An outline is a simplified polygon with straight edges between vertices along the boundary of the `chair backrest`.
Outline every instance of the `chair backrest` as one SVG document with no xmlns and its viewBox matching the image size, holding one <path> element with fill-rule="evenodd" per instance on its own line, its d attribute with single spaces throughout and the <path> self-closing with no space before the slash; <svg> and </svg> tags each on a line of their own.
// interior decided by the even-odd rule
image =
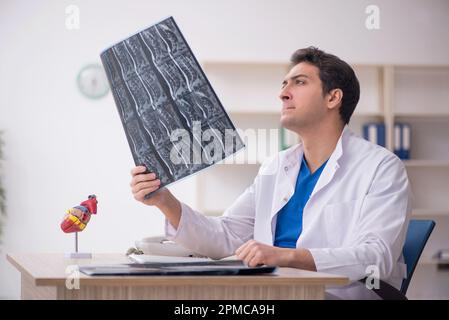
<svg viewBox="0 0 449 320">
<path fill-rule="evenodd" d="M 407 277 L 403 280 L 400 292 L 405 295 L 407 290 L 413 274 L 423 250 L 434 228 L 435 224 L 434 220 L 411 220 L 408 227 L 406 238 L 403 250 L 404 259 L 407 266 Z"/>
</svg>

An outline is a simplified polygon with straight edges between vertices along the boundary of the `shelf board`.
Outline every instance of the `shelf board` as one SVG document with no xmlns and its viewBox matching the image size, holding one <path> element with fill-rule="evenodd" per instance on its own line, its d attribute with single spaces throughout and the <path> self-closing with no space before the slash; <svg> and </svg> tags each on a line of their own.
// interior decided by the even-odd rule
<svg viewBox="0 0 449 320">
<path fill-rule="evenodd" d="M 251 163 L 227 163 L 221 162 L 216 164 L 217 167 L 231 169 L 240 166 L 261 166 L 262 163 L 261 162 Z"/>
<path fill-rule="evenodd" d="M 436 259 L 428 258 L 423 258 L 419 260 L 418 264 L 421 265 L 436 265 L 440 262 Z"/>
<path fill-rule="evenodd" d="M 280 117 L 281 116 L 281 112 L 280 108 L 279 110 L 274 109 L 271 111 L 267 111 L 263 107 L 259 112 L 255 109 L 245 110 L 245 108 L 241 108 L 241 110 L 226 110 L 229 115 L 244 116 L 276 116 Z M 385 116 L 381 113 L 363 112 L 354 112 L 352 116 L 353 117 L 383 117 Z"/>
<path fill-rule="evenodd" d="M 245 116 L 276 116 L 280 117 L 281 113 L 280 110 L 267 111 L 261 108 L 261 110 L 260 111 L 254 110 L 245 110 L 243 107 L 241 111 L 239 109 L 238 111 L 234 110 L 227 110 L 227 113 L 230 115 Z"/>
<path fill-rule="evenodd" d="M 440 209 L 430 209 L 422 208 L 412 209 L 412 216 L 415 217 L 428 217 L 445 216 L 449 216 L 449 208 L 448 210 Z"/>
<path fill-rule="evenodd" d="M 437 265 L 442 264 L 446 265 L 449 264 L 449 261 L 447 260 L 439 260 L 435 258 L 431 258 L 427 257 L 419 260 L 418 265 L 428 265 L 439 266 Z"/>
<path fill-rule="evenodd" d="M 431 64 L 433 63 L 425 64 L 406 64 L 396 63 L 396 64 L 391 65 L 397 69 L 443 69 L 447 68 L 449 72 L 449 65 L 447 64 Z"/>
<path fill-rule="evenodd" d="M 286 69 L 290 66 L 290 62 L 287 60 L 258 60 L 260 61 L 252 60 L 204 60 L 200 61 L 201 65 L 206 65 L 204 66 L 213 65 L 211 66 L 218 65 L 239 65 L 260 66 L 276 66 L 285 67 Z M 355 62 L 353 63 L 348 63 L 354 68 L 382 68 L 386 66 L 383 64 L 371 63 Z"/>
<path fill-rule="evenodd" d="M 272 61 L 240 60 L 203 60 L 199 62 L 201 65 L 206 67 L 211 66 L 249 66 L 272 67 L 278 67 L 285 68 L 285 70 L 287 70 L 289 66 L 289 62 L 281 61 Z"/>
<path fill-rule="evenodd" d="M 352 117 L 384 117 L 384 114 L 383 114 L 379 112 L 354 112 L 352 115 Z"/>
<path fill-rule="evenodd" d="M 449 160 L 403 160 L 404 165 L 407 167 L 432 168 L 449 168 Z"/>
<path fill-rule="evenodd" d="M 441 114 L 431 113 L 425 114 L 401 113 L 397 113 L 393 116 L 400 120 L 407 120 L 434 121 L 449 121 L 449 114 Z M 276 116 L 280 116 L 281 112 L 280 107 L 273 108 L 273 110 L 267 111 L 268 108 L 253 109 L 249 109 L 249 110 L 243 107 L 236 110 L 226 110 L 229 114 L 253 116 L 262 115 Z M 355 111 L 351 117 L 377 117 L 382 118 L 386 115 L 380 112 L 359 112 Z"/>
<path fill-rule="evenodd" d="M 395 118 L 403 119 L 418 120 L 433 120 L 431 121 L 439 120 L 448 121 L 449 119 L 449 113 L 411 113 L 397 112 L 393 114 Z"/>
</svg>

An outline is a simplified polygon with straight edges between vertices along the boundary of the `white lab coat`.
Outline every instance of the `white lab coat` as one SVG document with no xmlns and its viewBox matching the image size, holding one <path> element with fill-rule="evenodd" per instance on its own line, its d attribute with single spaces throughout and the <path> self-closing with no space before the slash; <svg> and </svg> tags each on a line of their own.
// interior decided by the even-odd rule
<svg viewBox="0 0 449 320">
<path fill-rule="evenodd" d="M 317 271 L 347 276 L 352 280 L 361 279 L 372 272 L 372 266 L 376 266 L 381 279 L 398 288 L 406 273 L 406 267 L 403 262 L 402 251 L 411 210 L 411 192 L 407 175 L 402 161 L 388 150 L 356 136 L 346 125 L 341 136 L 318 181 L 304 209 L 302 233 L 297 241 L 297 247 L 309 249 L 314 259 Z M 206 217 L 183 204 L 181 218 L 177 231 L 166 220 L 166 234 L 168 238 L 189 249 L 213 258 L 220 258 L 232 255 L 239 246 L 251 239 L 273 246 L 276 223 L 276 215 L 294 193 L 296 180 L 304 151 L 300 143 L 266 160 L 261 167 L 253 183 L 224 213 L 222 217 Z"/>
</svg>

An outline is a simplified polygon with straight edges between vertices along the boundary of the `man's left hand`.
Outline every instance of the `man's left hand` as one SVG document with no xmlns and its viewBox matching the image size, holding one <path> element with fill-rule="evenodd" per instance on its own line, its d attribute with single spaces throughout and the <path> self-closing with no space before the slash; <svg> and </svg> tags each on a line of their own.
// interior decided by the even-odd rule
<svg viewBox="0 0 449 320">
<path fill-rule="evenodd" d="M 288 266 L 289 256 L 290 258 L 292 249 L 282 248 L 276 247 L 258 242 L 254 240 L 249 240 L 244 244 L 237 249 L 235 253 L 238 259 L 244 261 L 248 266 L 253 267 L 260 265 L 281 266 Z"/>
</svg>

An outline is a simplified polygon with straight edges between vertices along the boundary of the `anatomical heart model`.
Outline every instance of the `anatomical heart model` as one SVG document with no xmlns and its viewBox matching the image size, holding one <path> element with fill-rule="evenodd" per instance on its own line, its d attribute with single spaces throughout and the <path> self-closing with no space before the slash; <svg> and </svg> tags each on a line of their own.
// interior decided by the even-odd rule
<svg viewBox="0 0 449 320">
<path fill-rule="evenodd" d="M 89 195 L 87 200 L 80 203 L 80 205 L 71 208 L 67 210 L 63 220 L 60 225 L 63 232 L 68 233 L 75 233 L 75 252 L 68 255 L 69 258 L 91 258 L 91 253 L 78 253 L 78 233 L 84 230 L 89 222 L 92 214 L 97 214 L 97 205 L 98 201 L 95 195 Z"/>
</svg>

